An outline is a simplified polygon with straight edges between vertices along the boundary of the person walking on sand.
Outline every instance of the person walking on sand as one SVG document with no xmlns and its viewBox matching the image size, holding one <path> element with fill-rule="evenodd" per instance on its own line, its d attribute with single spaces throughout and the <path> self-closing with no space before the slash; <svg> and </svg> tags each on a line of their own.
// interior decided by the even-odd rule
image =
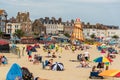
<svg viewBox="0 0 120 80">
<path fill-rule="evenodd" d="M 72 51 L 74 54 L 75 48 L 75 46 L 72 46 Z"/>
<path fill-rule="evenodd" d="M 30 49 L 27 54 L 28 55 L 28 59 L 31 63 L 32 59 L 32 51 Z"/>
</svg>

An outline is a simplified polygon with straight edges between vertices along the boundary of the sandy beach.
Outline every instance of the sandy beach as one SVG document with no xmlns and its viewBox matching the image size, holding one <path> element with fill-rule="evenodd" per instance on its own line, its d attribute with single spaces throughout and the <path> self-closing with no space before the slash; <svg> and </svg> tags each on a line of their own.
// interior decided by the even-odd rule
<svg viewBox="0 0 120 80">
<path fill-rule="evenodd" d="M 42 65 L 41 63 L 39 64 L 33 64 L 33 62 L 29 62 L 28 59 L 27 54 L 24 50 L 24 55 L 23 57 L 21 53 L 21 58 L 18 58 L 18 56 L 12 53 L 0 53 L 1 54 L 5 55 L 6 56 L 8 60 L 8 64 L 6 65 L 0 65 L 0 80 L 5 80 L 7 72 L 8 72 L 12 64 L 15 63 L 19 64 L 22 67 L 27 67 L 30 71 L 31 72 L 33 73 L 34 77 L 38 77 L 38 76 L 45 79 L 52 80 L 91 80 L 89 79 L 90 71 L 93 69 L 91 68 L 83 68 L 79 67 L 79 68 L 76 67 L 80 65 L 80 62 L 73 62 L 69 60 L 77 60 L 77 54 L 83 53 L 86 51 L 82 50 L 84 51 L 79 50 L 75 51 L 75 53 L 72 52 L 72 50 L 67 50 L 63 49 L 63 51 L 61 54 L 59 50 L 58 54 L 57 52 L 56 55 L 59 56 L 60 54 L 61 58 L 58 57 L 53 60 L 55 61 L 53 62 L 60 62 L 64 64 L 64 66 L 65 70 L 63 71 L 54 71 L 50 70 L 42 69 Z M 90 54 L 90 63 L 91 67 L 95 65 L 97 65 L 97 63 L 93 62 L 93 58 L 94 59 L 97 57 L 101 56 L 100 52 L 97 50 L 95 45 L 91 45 L 91 48 L 87 50 Z M 118 54 L 116 54 L 116 58 L 112 60 L 114 61 L 112 63 L 109 67 L 109 69 L 116 69 L 120 70 L 119 67 L 120 69 L 120 63 L 119 65 L 120 59 L 119 61 L 120 55 Z M 42 46 L 43 45 L 39 45 L 41 46 L 40 50 L 39 48 L 37 48 L 37 52 L 33 52 L 32 55 L 36 54 L 40 54 L 42 57 L 43 55 L 43 62 L 45 60 L 51 59 L 49 58 L 44 57 L 45 56 L 47 56 L 47 52 L 44 52 Z M 16 45 L 19 46 L 21 51 L 22 51 L 22 47 L 27 45 L 20 44 Z M 108 77 L 103 80 L 111 80 L 114 78 L 109 77 Z M 120 80 L 120 78 L 115 78 L 113 79 L 116 80 Z M 94 78 L 93 80 L 95 80 Z"/>
</svg>

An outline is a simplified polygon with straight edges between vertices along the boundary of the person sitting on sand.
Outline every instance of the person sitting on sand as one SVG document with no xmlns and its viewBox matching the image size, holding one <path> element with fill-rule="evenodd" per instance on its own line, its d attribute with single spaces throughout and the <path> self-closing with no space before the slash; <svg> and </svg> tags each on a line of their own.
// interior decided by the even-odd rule
<svg viewBox="0 0 120 80">
<path fill-rule="evenodd" d="M 68 50 L 69 49 L 67 45 L 65 46 L 65 50 Z"/>
<path fill-rule="evenodd" d="M 39 64 L 38 55 L 36 54 L 35 53 L 34 58 L 33 64 Z"/>
<path fill-rule="evenodd" d="M 57 55 L 56 57 L 55 52 L 53 52 L 52 57 L 53 58 L 57 58 Z"/>
<path fill-rule="evenodd" d="M 51 66 L 53 65 L 53 59 L 49 59 L 51 60 L 45 60 L 45 64 L 43 61 L 43 70 L 46 66 L 50 66 L 49 67 L 51 70 Z"/>
<path fill-rule="evenodd" d="M 4 63 L 4 65 L 8 63 L 7 60 L 8 59 L 4 56 L 2 56 L 1 61 L 3 65 Z"/>
<path fill-rule="evenodd" d="M 81 67 L 90 67 L 89 63 L 87 62 L 85 58 L 82 58 L 82 59 L 81 63 L 80 61 Z"/>
<path fill-rule="evenodd" d="M 97 66 L 93 66 L 92 68 L 92 72 L 100 72 L 98 73 L 103 72 L 99 69 L 97 69 Z"/>
</svg>

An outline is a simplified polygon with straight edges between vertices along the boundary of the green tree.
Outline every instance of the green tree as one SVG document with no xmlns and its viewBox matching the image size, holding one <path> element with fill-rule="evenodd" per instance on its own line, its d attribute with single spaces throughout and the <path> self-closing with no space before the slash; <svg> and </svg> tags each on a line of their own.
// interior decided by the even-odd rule
<svg viewBox="0 0 120 80">
<path fill-rule="evenodd" d="M 24 36 L 25 33 L 20 29 L 18 29 L 18 31 L 17 29 L 13 35 L 15 36 L 15 34 L 18 38 L 22 38 L 20 37 Z"/>
<path fill-rule="evenodd" d="M 2 36 L 3 32 L 0 30 L 0 39 Z"/>
<path fill-rule="evenodd" d="M 113 35 L 112 38 L 117 39 L 120 37 L 117 35 Z"/>
<path fill-rule="evenodd" d="M 90 36 L 93 40 L 96 36 L 95 34 L 91 34 Z"/>
<path fill-rule="evenodd" d="M 64 34 L 64 35 L 69 38 L 70 38 L 70 35 L 67 33 Z"/>
</svg>

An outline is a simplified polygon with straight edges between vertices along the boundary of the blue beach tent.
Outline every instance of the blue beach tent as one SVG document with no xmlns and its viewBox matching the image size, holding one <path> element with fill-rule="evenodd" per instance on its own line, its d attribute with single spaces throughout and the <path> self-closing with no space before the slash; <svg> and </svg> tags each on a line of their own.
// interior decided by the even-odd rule
<svg viewBox="0 0 120 80">
<path fill-rule="evenodd" d="M 17 78 L 22 78 L 22 73 L 21 68 L 18 64 L 14 63 L 11 67 L 8 73 L 7 72 L 6 80 L 15 80 Z"/>
</svg>

